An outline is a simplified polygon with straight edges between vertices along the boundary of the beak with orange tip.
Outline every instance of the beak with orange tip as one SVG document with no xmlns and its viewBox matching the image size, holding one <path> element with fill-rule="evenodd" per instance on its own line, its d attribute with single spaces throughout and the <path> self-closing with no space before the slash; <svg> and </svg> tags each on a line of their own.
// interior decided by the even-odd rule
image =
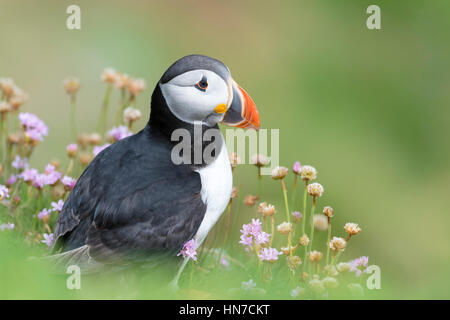
<svg viewBox="0 0 450 320">
<path fill-rule="evenodd" d="M 226 125 L 242 128 L 254 129 L 258 130 L 260 127 L 260 123 L 259 114 L 254 102 L 244 89 L 241 88 L 236 82 L 232 81 L 231 86 L 233 93 L 233 98 L 229 107 L 225 114 L 224 118 L 222 123 Z"/>
</svg>

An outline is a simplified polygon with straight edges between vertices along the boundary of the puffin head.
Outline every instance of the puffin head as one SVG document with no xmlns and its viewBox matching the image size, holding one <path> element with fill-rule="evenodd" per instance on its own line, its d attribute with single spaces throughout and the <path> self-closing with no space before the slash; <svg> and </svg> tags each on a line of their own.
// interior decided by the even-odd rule
<svg viewBox="0 0 450 320">
<path fill-rule="evenodd" d="M 188 55 L 178 60 L 170 66 L 161 78 L 158 84 L 165 101 L 171 113 L 181 121 L 191 124 L 200 123 L 209 127 L 213 127 L 220 123 L 231 126 L 246 128 L 259 129 L 260 125 L 259 114 L 253 101 L 250 97 L 232 78 L 228 67 L 218 60 L 202 55 Z"/>
</svg>

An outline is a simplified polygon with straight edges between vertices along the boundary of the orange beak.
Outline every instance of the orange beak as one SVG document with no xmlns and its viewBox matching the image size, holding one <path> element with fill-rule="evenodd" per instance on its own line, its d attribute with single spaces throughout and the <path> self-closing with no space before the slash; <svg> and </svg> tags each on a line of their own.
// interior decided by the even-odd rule
<svg viewBox="0 0 450 320">
<path fill-rule="evenodd" d="M 251 98 L 244 89 L 241 88 L 237 83 L 233 81 L 232 85 L 233 97 L 230 106 L 225 115 L 223 121 L 225 125 L 233 126 L 241 128 L 256 129 L 257 131 L 260 127 L 260 123 L 259 114 L 255 104 Z"/>
</svg>

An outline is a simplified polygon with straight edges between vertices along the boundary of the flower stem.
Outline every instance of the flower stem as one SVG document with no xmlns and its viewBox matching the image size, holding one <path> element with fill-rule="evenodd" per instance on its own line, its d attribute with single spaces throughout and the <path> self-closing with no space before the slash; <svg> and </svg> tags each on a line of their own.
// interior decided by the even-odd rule
<svg viewBox="0 0 450 320">
<path fill-rule="evenodd" d="M 99 117 L 99 120 L 97 128 L 97 132 L 101 134 L 103 137 L 106 132 L 107 122 L 108 111 L 110 98 L 112 88 L 111 84 L 110 86 L 109 84 L 106 90 L 102 106 L 101 113 Z"/>
<path fill-rule="evenodd" d="M 286 186 L 284 182 L 284 179 L 281 179 L 282 188 L 283 192 L 285 205 L 286 213 L 287 222 L 290 222 L 290 218 L 288 202 L 287 197 L 287 191 Z"/>
<path fill-rule="evenodd" d="M 306 215 L 307 199 L 307 192 L 308 180 L 307 182 L 306 180 L 305 185 L 303 200 L 303 216 L 304 214 L 302 221 L 302 235 L 305 234 Z M 306 246 L 305 249 L 306 251 Z"/>
<path fill-rule="evenodd" d="M 311 214 L 310 216 L 311 222 L 310 237 L 309 248 L 309 252 L 311 252 L 313 248 L 314 232 L 314 213 L 316 202 L 316 197 L 313 197 L 313 202 L 311 210 Z M 310 272 L 311 270 L 311 263 L 310 265 Z"/>
<path fill-rule="evenodd" d="M 326 261 L 326 265 L 328 265 L 329 259 L 330 248 L 331 232 L 331 219 L 332 218 L 328 217 L 328 231 L 327 244 L 327 252 Z"/>
</svg>

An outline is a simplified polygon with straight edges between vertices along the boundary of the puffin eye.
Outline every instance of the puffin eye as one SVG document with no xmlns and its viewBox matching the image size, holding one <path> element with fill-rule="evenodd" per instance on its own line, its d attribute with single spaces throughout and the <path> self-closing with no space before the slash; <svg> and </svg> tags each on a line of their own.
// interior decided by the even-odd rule
<svg viewBox="0 0 450 320">
<path fill-rule="evenodd" d="M 197 88 L 199 90 L 203 92 L 205 92 L 208 86 L 207 78 L 204 75 L 201 80 L 197 83 L 195 84 L 195 88 Z"/>
</svg>

